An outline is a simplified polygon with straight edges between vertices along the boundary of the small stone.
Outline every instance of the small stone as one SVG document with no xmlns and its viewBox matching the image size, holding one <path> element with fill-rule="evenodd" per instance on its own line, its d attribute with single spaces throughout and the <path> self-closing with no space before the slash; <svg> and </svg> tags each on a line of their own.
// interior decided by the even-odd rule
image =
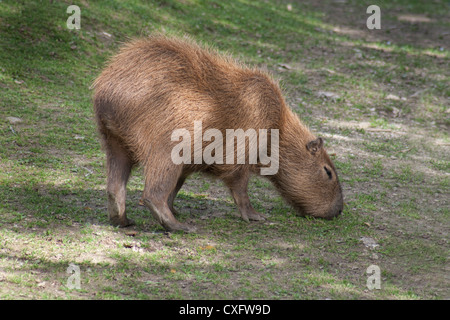
<svg viewBox="0 0 450 320">
<path fill-rule="evenodd" d="M 379 245 L 373 238 L 367 237 L 363 237 L 359 240 L 362 241 L 364 245 L 365 246 L 370 249 L 373 249 L 379 246 Z"/>
<path fill-rule="evenodd" d="M 6 117 L 6 118 L 11 124 L 15 124 L 19 123 L 23 121 L 21 118 L 13 117 Z"/>
<path fill-rule="evenodd" d="M 388 94 L 390 95 L 386 96 L 386 99 L 391 100 L 399 100 L 401 99 L 397 96 L 392 94 Z"/>
<path fill-rule="evenodd" d="M 338 99 L 341 97 L 337 94 L 332 92 L 322 91 L 318 91 L 317 95 L 318 95 L 319 98 L 333 99 L 334 100 Z"/>
</svg>

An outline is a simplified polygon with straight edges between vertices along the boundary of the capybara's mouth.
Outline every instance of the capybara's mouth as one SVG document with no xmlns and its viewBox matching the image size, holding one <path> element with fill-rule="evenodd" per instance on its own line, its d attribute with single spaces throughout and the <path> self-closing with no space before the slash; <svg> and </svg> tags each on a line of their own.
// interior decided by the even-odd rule
<svg viewBox="0 0 450 320">
<path fill-rule="evenodd" d="M 307 217 L 316 219 L 331 220 L 339 218 L 342 214 L 342 209 L 340 209 L 335 212 L 331 214 L 322 215 L 311 213 L 307 213 L 305 210 L 299 209 L 296 210 L 296 215 L 302 217 L 306 218 Z"/>
<path fill-rule="evenodd" d="M 340 217 L 342 213 L 342 210 L 339 210 L 338 212 L 332 215 L 331 215 L 324 217 L 322 218 L 326 220 L 331 220 L 336 219 Z"/>
</svg>

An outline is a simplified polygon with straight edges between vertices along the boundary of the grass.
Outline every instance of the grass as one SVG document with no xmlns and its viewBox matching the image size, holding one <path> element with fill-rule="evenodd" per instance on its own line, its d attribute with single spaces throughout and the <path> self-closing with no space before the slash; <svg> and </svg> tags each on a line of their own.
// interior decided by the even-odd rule
<svg viewBox="0 0 450 320">
<path fill-rule="evenodd" d="M 418 299 L 443 299 L 449 297 L 446 276 L 449 212 L 449 53 L 444 40 L 450 23 L 437 2 L 411 1 L 379 1 L 382 12 L 382 30 L 370 31 L 365 28 L 365 10 L 369 4 L 351 0 L 342 5 L 332 1 L 315 2 L 263 1 L 138 0 L 81 2 L 81 30 L 68 30 L 66 26 L 68 1 L 14 1 L 6 0 L 0 4 L 0 268 L 0 299 Z M 200 232 L 193 234 L 165 233 L 144 207 L 138 205 L 143 185 L 141 170 L 136 170 L 128 186 L 127 211 L 136 222 L 135 233 L 110 226 L 106 215 L 104 155 L 100 147 L 93 118 L 90 86 L 108 58 L 125 40 L 157 30 L 177 34 L 186 33 L 248 63 L 268 70 L 279 80 L 290 105 L 313 131 L 325 137 L 326 146 L 335 162 L 345 193 L 345 209 L 341 219 L 326 221 L 297 217 L 266 180 L 254 177 L 249 186 L 252 205 L 269 216 L 268 221 L 248 224 L 239 219 L 233 202 L 222 183 L 197 174 L 189 178 L 174 204 L 181 213 L 180 220 L 197 225 Z M 366 268 L 373 264 L 380 266 L 382 290 L 368 290 Z M 67 268 L 73 262 L 81 270 L 81 290 L 69 289 Z M 402 20 L 401 15 L 427 16 L 430 22 L 410 22 Z M 372 249 L 363 244 L 362 238 L 371 238 L 379 245 Z M 320 96 L 319 91 L 334 92 L 335 98 Z M 12 123 L 6 117 L 18 117 L 22 122 Z"/>
</svg>

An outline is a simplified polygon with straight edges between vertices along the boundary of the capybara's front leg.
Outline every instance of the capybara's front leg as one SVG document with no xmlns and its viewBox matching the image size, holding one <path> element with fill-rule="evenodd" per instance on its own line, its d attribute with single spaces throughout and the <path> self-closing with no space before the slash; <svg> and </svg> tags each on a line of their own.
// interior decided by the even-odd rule
<svg viewBox="0 0 450 320">
<path fill-rule="evenodd" d="M 237 206 L 243 220 L 247 222 L 251 220 L 256 221 L 265 220 L 266 216 L 256 211 L 251 205 L 247 190 L 249 178 L 249 172 L 242 172 L 239 174 L 237 174 L 230 178 L 224 179 L 225 184 L 230 188 L 231 194 Z"/>
<path fill-rule="evenodd" d="M 133 164 L 128 155 L 119 142 L 112 138 L 110 138 L 105 141 L 106 148 L 107 172 L 107 183 L 108 205 L 108 215 L 112 225 L 122 227 L 126 227 L 134 224 L 134 221 L 126 217 L 125 209 L 126 191 L 126 186 Z"/>
<path fill-rule="evenodd" d="M 181 188 L 182 183 L 178 186 L 180 172 L 179 168 L 175 167 L 158 168 L 154 167 L 146 171 L 146 183 L 143 195 L 143 201 L 146 207 L 148 207 L 151 212 L 153 217 L 168 231 L 176 231 L 195 232 L 196 228 L 187 224 L 181 223 L 175 218 L 169 206 L 169 197 L 173 196 L 176 187 Z"/>
</svg>

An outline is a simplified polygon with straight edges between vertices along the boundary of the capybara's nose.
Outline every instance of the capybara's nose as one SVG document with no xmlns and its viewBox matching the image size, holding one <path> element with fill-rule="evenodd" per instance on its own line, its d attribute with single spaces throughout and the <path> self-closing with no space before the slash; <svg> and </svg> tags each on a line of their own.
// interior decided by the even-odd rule
<svg viewBox="0 0 450 320">
<path fill-rule="evenodd" d="M 338 202 L 338 203 L 335 208 L 335 217 L 337 217 L 341 215 L 343 211 L 344 207 L 344 201 L 343 196 L 341 191 L 340 196 Z"/>
<path fill-rule="evenodd" d="M 334 206 L 334 207 L 329 213 L 327 218 L 330 219 L 332 219 L 337 217 L 341 215 L 343 211 L 343 200 L 339 201 L 337 205 Z"/>
</svg>

